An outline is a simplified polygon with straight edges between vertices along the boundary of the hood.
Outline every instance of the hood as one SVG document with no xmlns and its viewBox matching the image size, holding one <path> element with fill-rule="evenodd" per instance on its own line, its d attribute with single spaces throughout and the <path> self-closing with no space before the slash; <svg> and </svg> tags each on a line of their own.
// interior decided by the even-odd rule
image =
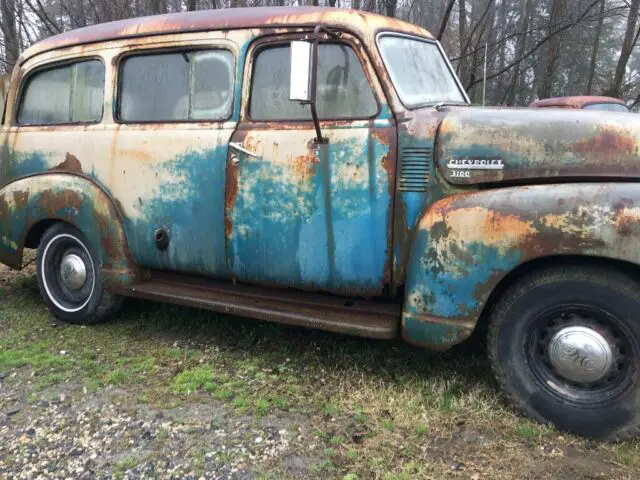
<svg viewBox="0 0 640 480">
<path fill-rule="evenodd" d="M 511 182 L 520 183 L 539 180 L 553 181 L 558 179 L 575 180 L 600 178 L 607 179 L 640 179 L 640 115 L 599 111 L 540 109 L 476 108 L 450 109 L 438 127 L 436 158 L 438 167 L 444 178 L 452 184 L 465 185 Z"/>
</svg>

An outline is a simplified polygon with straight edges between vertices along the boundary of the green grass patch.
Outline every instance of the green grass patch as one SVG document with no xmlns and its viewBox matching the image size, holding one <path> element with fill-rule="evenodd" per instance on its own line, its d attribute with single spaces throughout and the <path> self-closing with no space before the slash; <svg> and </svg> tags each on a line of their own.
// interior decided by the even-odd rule
<svg viewBox="0 0 640 480">
<path fill-rule="evenodd" d="M 209 392 L 213 391 L 215 388 L 215 377 L 213 371 L 213 367 L 209 365 L 203 365 L 196 368 L 184 371 L 178 374 L 173 381 L 171 388 L 173 392 L 181 394 L 188 394 L 203 390 Z"/>
</svg>

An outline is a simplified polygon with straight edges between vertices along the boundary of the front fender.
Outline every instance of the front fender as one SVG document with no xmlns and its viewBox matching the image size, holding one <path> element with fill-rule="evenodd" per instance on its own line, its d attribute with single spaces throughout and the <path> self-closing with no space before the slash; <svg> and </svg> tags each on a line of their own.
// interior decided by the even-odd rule
<svg viewBox="0 0 640 480">
<path fill-rule="evenodd" d="M 406 295 L 403 313 L 403 336 L 412 343 L 437 349 L 446 349 L 470 336 L 492 291 L 508 273 L 526 262 L 543 257 L 557 255 L 597 256 L 640 264 L 640 183 L 591 183 L 587 184 L 564 184 L 514 187 L 468 193 L 448 197 L 433 204 L 420 220 L 413 242 L 408 264 Z"/>
<path fill-rule="evenodd" d="M 93 181 L 83 176 L 57 173 L 47 173 L 21 178 L 3 187 L 0 191 L 0 262 L 17 269 L 21 268 L 23 250 L 27 236 L 33 227 L 43 220 L 61 220 L 74 226 L 85 234 L 98 253 L 104 280 L 108 286 L 127 285 L 135 280 L 137 269 L 129 253 L 120 215 L 110 197 Z"/>
</svg>

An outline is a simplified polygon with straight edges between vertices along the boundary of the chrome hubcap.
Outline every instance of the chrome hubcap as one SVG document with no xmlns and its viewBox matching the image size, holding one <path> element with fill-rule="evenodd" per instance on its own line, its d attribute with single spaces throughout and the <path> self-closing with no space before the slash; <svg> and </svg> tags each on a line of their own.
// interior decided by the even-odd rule
<svg viewBox="0 0 640 480">
<path fill-rule="evenodd" d="M 87 276 L 87 269 L 83 260 L 77 254 L 68 254 L 63 257 L 60 267 L 60 272 L 62 283 L 68 288 L 72 290 L 78 290 L 84 286 Z"/>
<path fill-rule="evenodd" d="M 551 364 L 558 374 L 570 381 L 580 383 L 589 383 L 596 382 L 606 376 L 611 370 L 615 362 L 613 349 L 605 337 L 594 329 L 583 326 L 574 325 L 560 329 L 552 338 L 549 343 L 548 353 Z"/>
</svg>

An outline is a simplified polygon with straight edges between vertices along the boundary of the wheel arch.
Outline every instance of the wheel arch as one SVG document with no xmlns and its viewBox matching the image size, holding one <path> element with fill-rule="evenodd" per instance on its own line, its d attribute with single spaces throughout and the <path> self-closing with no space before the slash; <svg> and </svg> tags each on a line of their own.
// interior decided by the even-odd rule
<svg viewBox="0 0 640 480">
<path fill-rule="evenodd" d="M 96 250 L 101 263 L 101 270 L 106 285 L 123 285 L 133 282 L 137 276 L 137 268 L 129 252 L 121 214 L 114 201 L 100 186 L 91 179 L 83 175 L 52 172 L 20 178 L 0 189 L 0 261 L 16 269 L 21 268 L 24 248 L 34 248 L 48 227 L 58 222 L 63 222 L 76 228 L 85 234 Z"/>
<path fill-rule="evenodd" d="M 640 263 L 640 207 L 633 207 L 634 199 L 640 199 L 640 183 L 592 183 L 515 187 L 474 192 L 448 197 L 433 204 L 422 217 L 414 237 L 407 267 L 407 282 L 402 320 L 404 338 L 409 342 L 434 349 L 444 350 L 470 337 L 491 299 L 515 279 L 529 270 L 558 261 L 575 261 L 604 262 L 631 271 Z"/>
</svg>

